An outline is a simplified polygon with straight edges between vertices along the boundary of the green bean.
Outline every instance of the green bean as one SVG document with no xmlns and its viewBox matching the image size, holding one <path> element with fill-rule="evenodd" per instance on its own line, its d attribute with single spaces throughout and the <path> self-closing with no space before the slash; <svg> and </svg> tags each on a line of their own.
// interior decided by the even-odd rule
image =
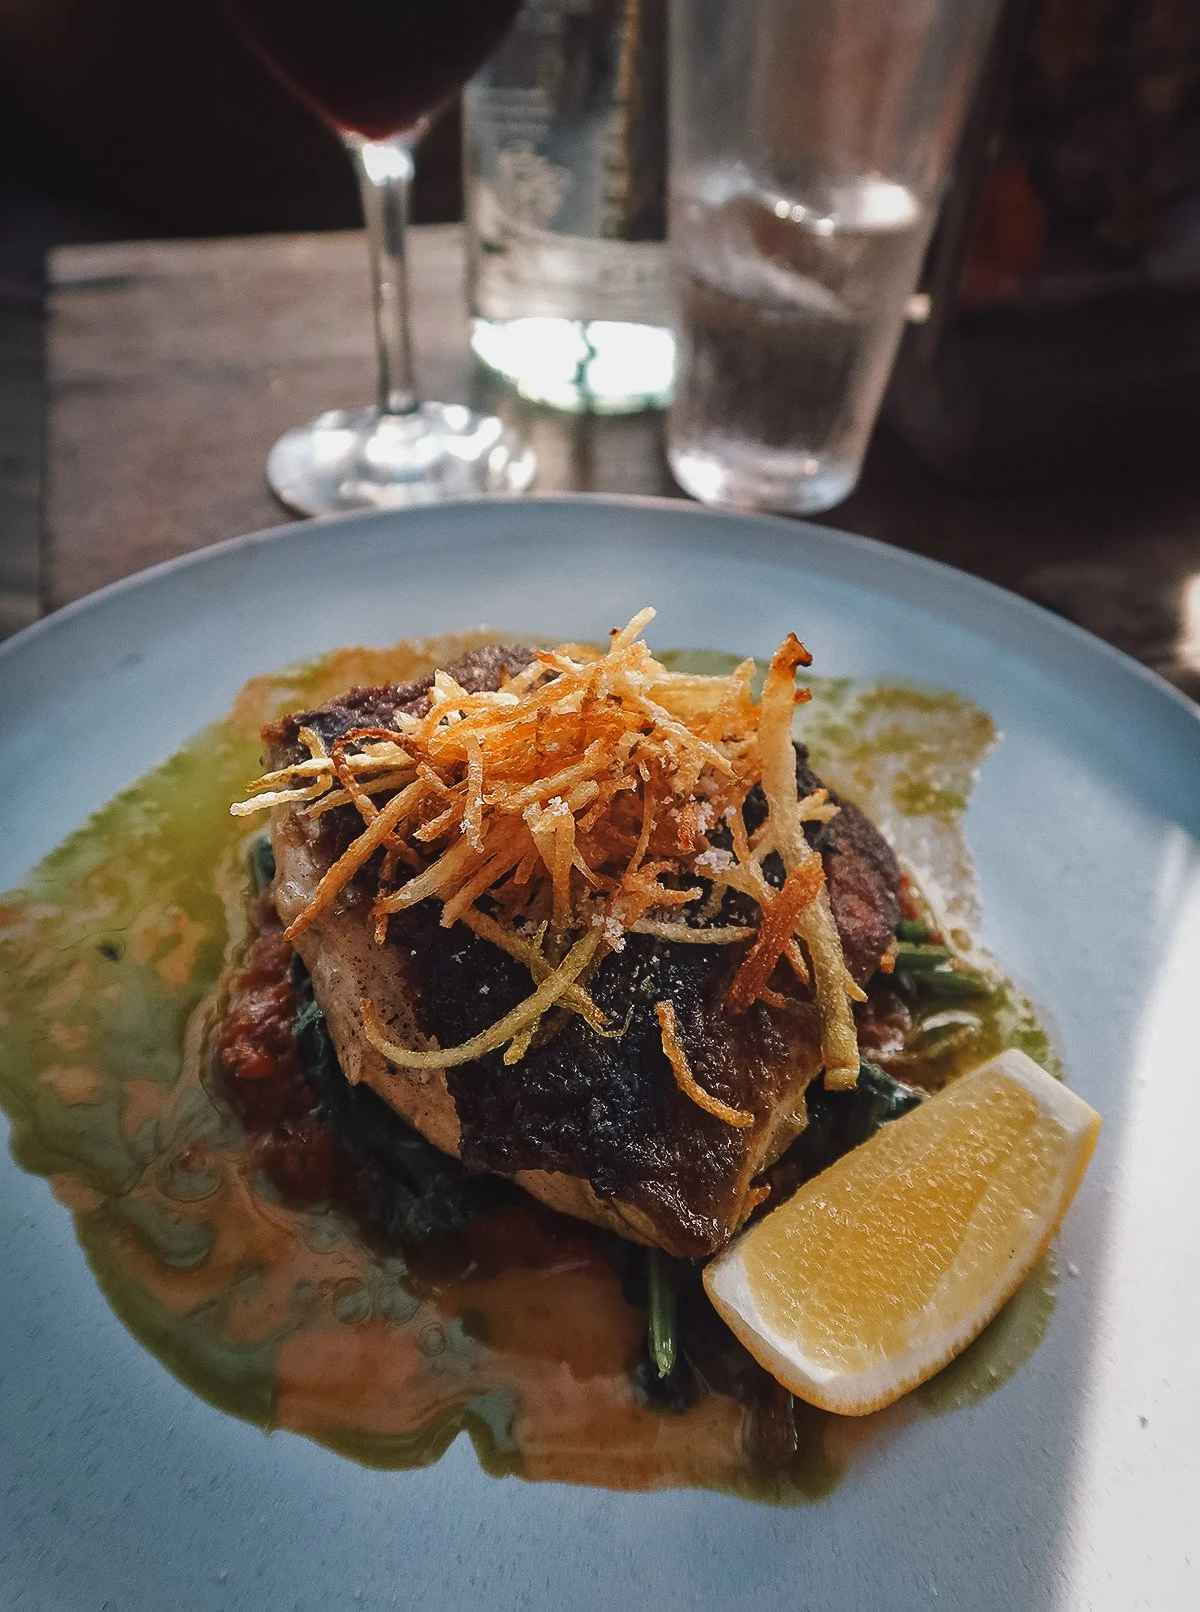
<svg viewBox="0 0 1200 1612">
<path fill-rule="evenodd" d="M 651 1248 L 648 1252 L 649 1347 L 660 1378 L 667 1378 L 675 1367 L 677 1356 L 677 1293 L 673 1271 L 666 1256 L 658 1248 Z"/>
<path fill-rule="evenodd" d="M 907 974 L 924 973 L 941 967 L 950 961 L 951 953 L 946 947 L 930 945 L 901 944 L 897 949 L 894 960 L 894 972 Z"/>
<path fill-rule="evenodd" d="M 926 998 L 932 997 L 955 1001 L 973 999 L 991 992 L 993 983 L 982 973 L 965 967 L 907 973 L 902 976 L 904 984 L 912 992 Z"/>
</svg>

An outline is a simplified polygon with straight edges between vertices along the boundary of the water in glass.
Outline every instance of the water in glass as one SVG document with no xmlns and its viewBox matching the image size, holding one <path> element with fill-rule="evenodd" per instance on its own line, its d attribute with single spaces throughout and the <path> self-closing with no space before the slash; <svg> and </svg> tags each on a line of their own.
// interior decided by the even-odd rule
<svg viewBox="0 0 1200 1612">
<path fill-rule="evenodd" d="M 840 182 L 816 179 L 776 192 L 733 165 L 699 172 L 672 202 L 674 290 L 679 313 L 680 379 L 670 450 L 672 469 L 686 490 L 706 501 L 807 512 L 826 508 L 845 497 L 854 485 L 899 338 L 903 306 L 916 279 L 928 232 L 927 212 L 905 186 L 869 174 Z"/>
</svg>

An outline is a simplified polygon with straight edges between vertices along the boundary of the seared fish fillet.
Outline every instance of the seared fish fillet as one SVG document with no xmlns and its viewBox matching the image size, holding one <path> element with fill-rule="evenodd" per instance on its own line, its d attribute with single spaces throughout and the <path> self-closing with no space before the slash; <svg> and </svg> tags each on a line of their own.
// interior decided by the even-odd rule
<svg viewBox="0 0 1200 1612">
<path fill-rule="evenodd" d="M 754 1207 L 753 1179 L 803 1128 L 805 1088 L 821 1068 L 816 1008 L 785 1011 L 759 1003 L 738 1017 L 727 1013 L 723 1000 L 744 948 L 674 943 L 631 933 L 589 980 L 589 993 L 624 1035 L 604 1038 L 575 1015 L 560 1014 L 555 1032 L 534 1044 L 516 1067 L 504 1067 L 499 1053 L 447 1070 L 394 1068 L 366 1041 L 360 1021 L 363 996 L 376 1002 L 394 1040 L 415 1047 L 455 1045 L 480 1032 L 529 994 L 529 975 L 521 965 L 459 924 L 442 929 L 439 906 L 431 901 L 393 917 L 386 943 L 376 945 L 370 914 L 374 882 L 368 871 L 296 940 L 347 1079 L 366 1082 L 436 1146 L 462 1159 L 466 1167 L 505 1174 L 549 1206 L 682 1256 L 705 1256 L 724 1244 Z M 810 841 L 821 853 L 848 969 L 861 984 L 873 974 L 898 922 L 898 868 L 888 844 L 857 808 L 845 802 L 831 823 L 807 825 Z M 277 865 L 275 900 L 285 924 L 300 914 L 351 831 L 336 810 L 314 820 L 287 806 L 275 810 L 271 829 Z M 388 726 L 399 710 L 424 714 L 431 677 L 413 683 L 357 690 L 318 710 L 298 714 L 264 732 L 272 767 L 297 758 L 299 725 L 311 727 L 329 743 L 356 727 Z M 679 1090 L 662 1047 L 654 1003 L 670 998 L 695 1079 L 723 1103 L 753 1112 L 754 1126 L 736 1129 L 698 1107 Z M 493 688 L 532 658 L 528 648 L 474 650 L 446 668 L 470 692 Z M 818 786 L 798 749 L 797 770 L 802 795 Z M 739 921 L 735 895 L 713 922 Z"/>
</svg>

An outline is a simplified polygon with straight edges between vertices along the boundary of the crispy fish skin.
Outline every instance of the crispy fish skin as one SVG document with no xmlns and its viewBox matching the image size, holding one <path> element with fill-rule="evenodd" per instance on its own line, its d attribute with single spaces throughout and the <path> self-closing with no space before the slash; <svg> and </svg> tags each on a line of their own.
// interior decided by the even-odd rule
<svg viewBox="0 0 1200 1612">
<path fill-rule="evenodd" d="M 549 1206 L 682 1256 L 704 1256 L 724 1244 L 753 1207 L 753 1179 L 804 1126 L 804 1090 L 820 1068 L 820 1032 L 815 1009 L 803 1003 L 790 1013 L 757 1002 L 745 1015 L 729 1015 L 723 1000 L 742 948 L 676 944 L 631 934 L 589 980 L 589 992 L 624 1034 L 603 1038 L 576 1016 L 559 1011 L 517 1067 L 504 1067 L 499 1053 L 447 1070 L 394 1068 L 367 1042 L 362 1030 L 361 999 L 376 1001 L 394 1040 L 419 1049 L 456 1044 L 484 1029 L 529 993 L 529 976 L 520 964 L 460 925 L 442 929 L 434 902 L 394 916 L 385 945 L 374 941 L 369 880 L 348 887 L 295 943 L 309 971 L 344 1073 L 351 1082 L 365 1081 L 433 1143 L 471 1167 L 504 1173 Z M 810 839 L 821 854 L 848 967 L 861 984 L 874 972 L 896 926 L 899 873 L 891 849 L 858 809 L 845 802 L 829 825 L 810 824 Z M 277 866 L 275 902 L 286 924 L 303 910 L 349 829 L 288 807 L 275 809 L 272 830 Z M 299 725 L 310 726 L 329 743 L 357 726 L 386 726 L 398 710 L 424 711 L 431 678 L 400 686 L 355 690 L 323 708 L 287 719 L 265 734 L 273 765 L 292 757 Z M 664 1053 L 654 1003 L 672 1000 L 691 1067 L 699 1084 L 725 1103 L 754 1113 L 754 1125 L 739 1130 L 697 1107 L 678 1088 Z M 530 660 L 531 650 L 509 647 L 475 650 L 446 668 L 470 691 L 493 687 Z M 818 785 L 798 751 L 798 784 L 804 794 Z"/>
</svg>

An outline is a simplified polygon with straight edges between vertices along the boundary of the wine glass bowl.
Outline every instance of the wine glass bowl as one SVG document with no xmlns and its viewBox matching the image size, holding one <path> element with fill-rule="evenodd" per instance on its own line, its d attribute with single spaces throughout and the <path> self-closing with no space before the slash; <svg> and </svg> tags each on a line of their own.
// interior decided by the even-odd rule
<svg viewBox="0 0 1200 1612">
<path fill-rule="evenodd" d="M 405 242 L 414 148 L 435 110 L 475 72 L 512 22 L 521 0 L 437 0 L 433 6 L 409 0 L 340 0 L 332 10 L 327 0 L 221 0 L 237 31 L 277 76 L 340 135 L 354 163 L 361 192 L 370 256 L 378 372 L 377 402 L 368 408 L 332 410 L 284 435 L 268 455 L 267 480 L 281 503 L 304 515 L 353 509 L 398 507 L 525 490 L 537 466 L 531 448 L 496 416 L 478 415 L 463 405 L 419 400 L 415 386 L 409 329 Z"/>
</svg>

